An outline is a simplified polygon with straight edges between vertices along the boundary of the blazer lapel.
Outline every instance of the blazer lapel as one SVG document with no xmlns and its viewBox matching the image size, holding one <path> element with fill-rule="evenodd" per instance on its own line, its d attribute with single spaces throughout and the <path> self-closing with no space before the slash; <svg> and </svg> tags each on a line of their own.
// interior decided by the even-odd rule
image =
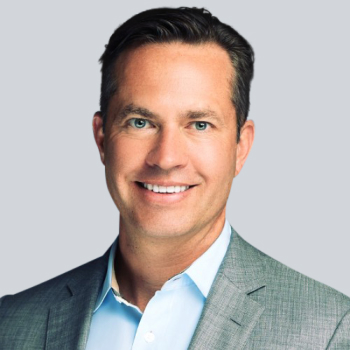
<svg viewBox="0 0 350 350">
<path fill-rule="evenodd" d="M 260 252 L 251 246 L 246 242 L 232 229 L 233 233 L 229 247 L 209 294 L 200 319 L 190 345 L 188 349 L 219 349 L 221 350 L 234 348 L 238 350 L 243 348 L 247 340 L 257 323 L 264 310 L 264 306 L 254 299 L 261 300 L 264 298 L 265 290 L 265 270 L 264 259 Z"/>
<path fill-rule="evenodd" d="M 64 292 L 65 294 L 69 293 L 67 297 L 59 301 L 50 308 L 49 315 L 46 343 L 45 350 L 81 350 L 85 349 L 88 337 L 93 311 L 97 297 L 105 276 L 109 250 L 103 257 L 94 261 L 89 264 L 81 271 L 77 274 L 75 278 L 69 281 Z"/>
</svg>

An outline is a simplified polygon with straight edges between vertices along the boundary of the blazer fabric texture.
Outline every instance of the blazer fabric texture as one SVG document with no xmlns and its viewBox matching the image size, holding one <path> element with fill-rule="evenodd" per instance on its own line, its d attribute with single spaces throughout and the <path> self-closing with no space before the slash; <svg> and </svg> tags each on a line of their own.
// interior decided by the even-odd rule
<svg viewBox="0 0 350 350">
<path fill-rule="evenodd" d="M 223 350 L 227 349 L 266 350 L 307 349 L 350 350 L 350 298 L 287 267 L 261 252 L 242 239 L 237 233 L 233 232 L 229 247 L 209 293 L 200 319 L 188 349 L 195 350 L 212 349 Z M 0 299 L 0 350 L 83 350 L 86 346 L 94 305 L 106 273 L 108 257 L 108 251 L 104 256 L 35 287 L 14 295 L 4 297 Z"/>
</svg>

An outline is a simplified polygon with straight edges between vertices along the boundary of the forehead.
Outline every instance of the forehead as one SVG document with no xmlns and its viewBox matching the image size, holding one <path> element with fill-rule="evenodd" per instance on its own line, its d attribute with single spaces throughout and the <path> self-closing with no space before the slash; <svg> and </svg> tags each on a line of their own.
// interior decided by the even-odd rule
<svg viewBox="0 0 350 350">
<path fill-rule="evenodd" d="M 234 70 L 228 54 L 225 50 L 216 43 L 190 44 L 175 42 L 173 43 L 147 44 L 140 47 L 129 49 L 121 54 L 116 63 L 117 82 L 120 89 L 125 84 L 138 84 L 141 82 L 150 84 L 157 83 L 162 79 L 166 79 L 173 80 L 177 77 L 190 81 L 197 80 L 199 85 L 204 79 L 221 84 L 221 88 L 227 88 L 230 94 L 232 90 L 232 82 L 234 78 Z"/>
<path fill-rule="evenodd" d="M 150 111 L 154 114 L 173 121 L 178 117 L 194 111 L 201 112 L 209 110 L 223 119 L 228 119 L 230 123 L 235 120 L 235 109 L 232 102 L 232 79 L 234 79 L 234 70 L 227 52 L 215 43 L 193 45 L 175 42 L 164 44 L 149 44 L 124 52 L 118 59 L 115 70 L 117 87 L 116 93 L 112 96 L 107 113 L 114 116 L 108 120 L 115 120 L 122 110 L 131 105 L 141 107 Z"/>
</svg>

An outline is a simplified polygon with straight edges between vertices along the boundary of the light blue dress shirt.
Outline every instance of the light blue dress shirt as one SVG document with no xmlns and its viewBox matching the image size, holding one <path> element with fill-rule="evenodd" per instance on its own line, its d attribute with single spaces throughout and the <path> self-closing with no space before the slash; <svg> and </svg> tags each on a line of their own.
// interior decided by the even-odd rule
<svg viewBox="0 0 350 350">
<path fill-rule="evenodd" d="M 151 299 L 142 313 L 138 307 L 129 303 L 116 291 L 112 289 L 112 279 L 114 272 L 113 265 L 117 242 L 117 238 L 113 244 L 110 252 L 106 277 L 93 314 L 86 350 L 128 350 L 161 349 L 184 350 L 188 348 L 198 322 L 205 302 L 212 284 L 229 245 L 231 231 L 230 224 L 226 221 L 223 230 L 220 235 L 207 251 L 205 252 L 184 271 L 168 280 L 162 287 Z"/>
</svg>

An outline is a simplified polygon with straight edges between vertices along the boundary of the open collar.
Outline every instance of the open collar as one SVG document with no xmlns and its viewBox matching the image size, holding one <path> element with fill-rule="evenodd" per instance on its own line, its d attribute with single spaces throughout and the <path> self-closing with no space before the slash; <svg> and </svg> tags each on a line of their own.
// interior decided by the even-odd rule
<svg viewBox="0 0 350 350">
<path fill-rule="evenodd" d="M 230 242 L 231 234 L 231 227 L 226 219 L 221 233 L 212 245 L 197 259 L 185 270 L 180 274 L 187 274 L 196 285 L 203 295 L 206 298 L 224 257 Z M 97 299 L 94 311 L 95 312 L 99 309 L 111 288 L 116 292 L 119 293 L 119 288 L 114 271 L 114 261 L 118 240 L 118 236 L 112 246 L 109 253 L 107 271 L 102 288 Z"/>
</svg>

